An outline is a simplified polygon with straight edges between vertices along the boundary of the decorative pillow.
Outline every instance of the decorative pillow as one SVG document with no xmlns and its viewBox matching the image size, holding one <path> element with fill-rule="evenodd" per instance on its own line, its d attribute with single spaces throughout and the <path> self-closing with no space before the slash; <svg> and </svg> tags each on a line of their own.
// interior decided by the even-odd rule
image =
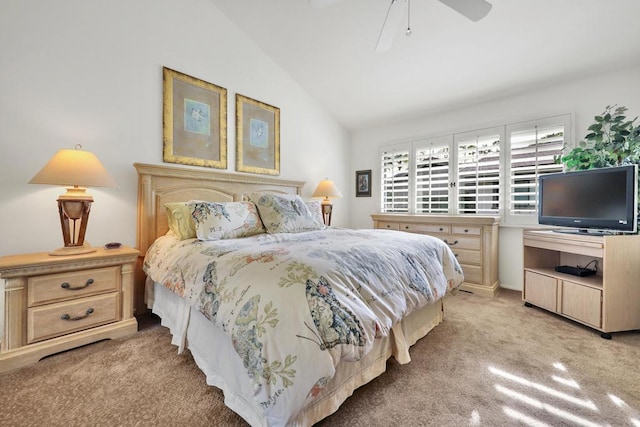
<svg viewBox="0 0 640 427">
<path fill-rule="evenodd" d="M 196 238 L 196 232 L 194 223 L 191 215 L 191 211 L 186 202 L 171 202 L 164 205 L 168 221 L 168 225 L 171 231 L 181 240 Z"/>
<path fill-rule="evenodd" d="M 301 197 L 296 195 L 282 194 L 270 194 L 254 193 L 249 197 L 256 205 L 261 218 L 269 234 L 282 233 L 293 233 L 307 231 L 324 229 L 322 222 L 318 223 Z"/>
<path fill-rule="evenodd" d="M 327 227 L 324 224 L 324 220 L 322 210 L 322 202 L 319 200 L 311 200 L 305 202 L 310 212 L 317 223 L 321 225 L 323 229 Z"/>
<path fill-rule="evenodd" d="M 224 203 L 197 201 L 192 201 L 188 203 L 195 226 L 196 233 L 198 240 L 215 240 L 245 237 L 261 233 L 264 233 L 264 227 L 254 203 L 250 202 L 228 202 Z"/>
</svg>

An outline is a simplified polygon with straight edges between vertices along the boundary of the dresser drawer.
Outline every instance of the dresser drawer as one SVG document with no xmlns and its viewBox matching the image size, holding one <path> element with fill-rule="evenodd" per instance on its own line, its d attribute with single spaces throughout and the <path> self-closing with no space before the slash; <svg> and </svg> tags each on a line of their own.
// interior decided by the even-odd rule
<svg viewBox="0 0 640 427">
<path fill-rule="evenodd" d="M 444 224 L 429 224 L 407 223 L 401 223 L 399 229 L 402 231 L 417 233 L 430 234 L 450 234 L 451 230 L 451 226 Z"/>
<path fill-rule="evenodd" d="M 464 276 L 464 282 L 468 282 L 472 283 L 481 284 L 482 282 L 482 266 L 476 266 L 464 264 L 460 263 L 462 268 Z"/>
<path fill-rule="evenodd" d="M 482 231 L 481 227 L 467 226 L 453 226 L 453 231 L 452 229 L 453 234 L 467 235 L 476 236 L 480 236 Z"/>
<path fill-rule="evenodd" d="M 378 224 L 377 228 L 382 229 L 399 230 L 399 223 L 395 222 L 389 222 L 379 221 Z"/>
<path fill-rule="evenodd" d="M 452 250 L 457 259 L 459 263 L 464 264 L 482 265 L 482 255 L 480 251 L 464 250 L 457 249 L 452 247 Z"/>
<path fill-rule="evenodd" d="M 118 290 L 119 266 L 75 271 L 63 273 L 30 277 L 28 280 L 28 304 L 30 307 L 47 303 L 72 299 L 90 295 Z"/>
<path fill-rule="evenodd" d="M 77 331 L 117 321 L 120 317 L 119 306 L 119 292 L 83 298 L 71 301 L 52 304 L 27 309 L 27 341 L 30 343 L 63 335 Z"/>
<path fill-rule="evenodd" d="M 456 235 L 449 237 L 443 240 L 450 246 L 451 250 L 460 249 L 481 250 L 481 239 L 478 237 L 466 237 Z"/>
</svg>

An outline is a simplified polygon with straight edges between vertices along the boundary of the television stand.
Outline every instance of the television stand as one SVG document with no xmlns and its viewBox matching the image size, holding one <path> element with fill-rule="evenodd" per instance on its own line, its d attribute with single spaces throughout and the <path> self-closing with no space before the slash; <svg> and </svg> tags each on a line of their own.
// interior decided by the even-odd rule
<svg viewBox="0 0 640 427">
<path fill-rule="evenodd" d="M 533 305 L 568 318 L 599 331 L 602 338 L 611 339 L 611 333 L 640 329 L 640 287 L 637 282 L 640 275 L 640 235 L 606 235 L 600 236 L 589 233 L 569 234 L 558 233 L 554 231 L 526 230 L 523 235 L 524 252 L 524 284 L 522 296 L 526 306 Z M 581 277 L 555 271 L 555 267 L 560 265 L 585 266 L 595 260 L 599 268 L 595 275 Z"/>
</svg>

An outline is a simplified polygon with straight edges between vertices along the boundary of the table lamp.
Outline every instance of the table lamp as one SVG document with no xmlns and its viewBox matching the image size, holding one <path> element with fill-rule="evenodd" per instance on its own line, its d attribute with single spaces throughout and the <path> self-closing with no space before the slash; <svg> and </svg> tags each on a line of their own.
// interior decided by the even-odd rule
<svg viewBox="0 0 640 427">
<path fill-rule="evenodd" d="M 338 189 L 333 182 L 327 178 L 324 178 L 318 185 L 313 193 L 312 197 L 325 197 L 321 203 L 322 207 L 323 220 L 326 226 L 330 226 L 331 221 L 332 209 L 332 204 L 330 198 L 338 198 L 342 197 L 342 193 Z"/>
<path fill-rule="evenodd" d="M 49 253 L 49 255 L 74 255 L 90 253 L 97 251 L 84 241 L 91 205 L 93 201 L 92 196 L 86 193 L 85 187 L 117 187 L 115 180 L 111 177 L 96 156 L 92 153 L 82 150 L 79 144 L 73 149 L 67 149 L 59 150 L 54 156 L 28 183 L 33 184 L 40 184 L 69 186 L 66 193 L 60 196 L 57 200 L 64 242 L 64 246 Z"/>
</svg>

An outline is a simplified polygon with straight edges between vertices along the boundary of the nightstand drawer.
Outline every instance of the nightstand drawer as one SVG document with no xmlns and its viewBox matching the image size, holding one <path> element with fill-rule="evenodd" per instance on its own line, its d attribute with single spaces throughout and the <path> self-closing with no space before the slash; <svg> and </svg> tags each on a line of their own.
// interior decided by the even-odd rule
<svg viewBox="0 0 640 427">
<path fill-rule="evenodd" d="M 56 301 L 62 301 L 117 290 L 119 271 L 119 266 L 75 271 L 63 273 L 30 277 L 28 280 L 28 306 L 30 307 Z"/>
<path fill-rule="evenodd" d="M 42 340 L 117 321 L 120 317 L 119 306 L 119 292 L 83 298 L 71 301 L 27 309 L 27 342 L 31 343 Z"/>
</svg>

